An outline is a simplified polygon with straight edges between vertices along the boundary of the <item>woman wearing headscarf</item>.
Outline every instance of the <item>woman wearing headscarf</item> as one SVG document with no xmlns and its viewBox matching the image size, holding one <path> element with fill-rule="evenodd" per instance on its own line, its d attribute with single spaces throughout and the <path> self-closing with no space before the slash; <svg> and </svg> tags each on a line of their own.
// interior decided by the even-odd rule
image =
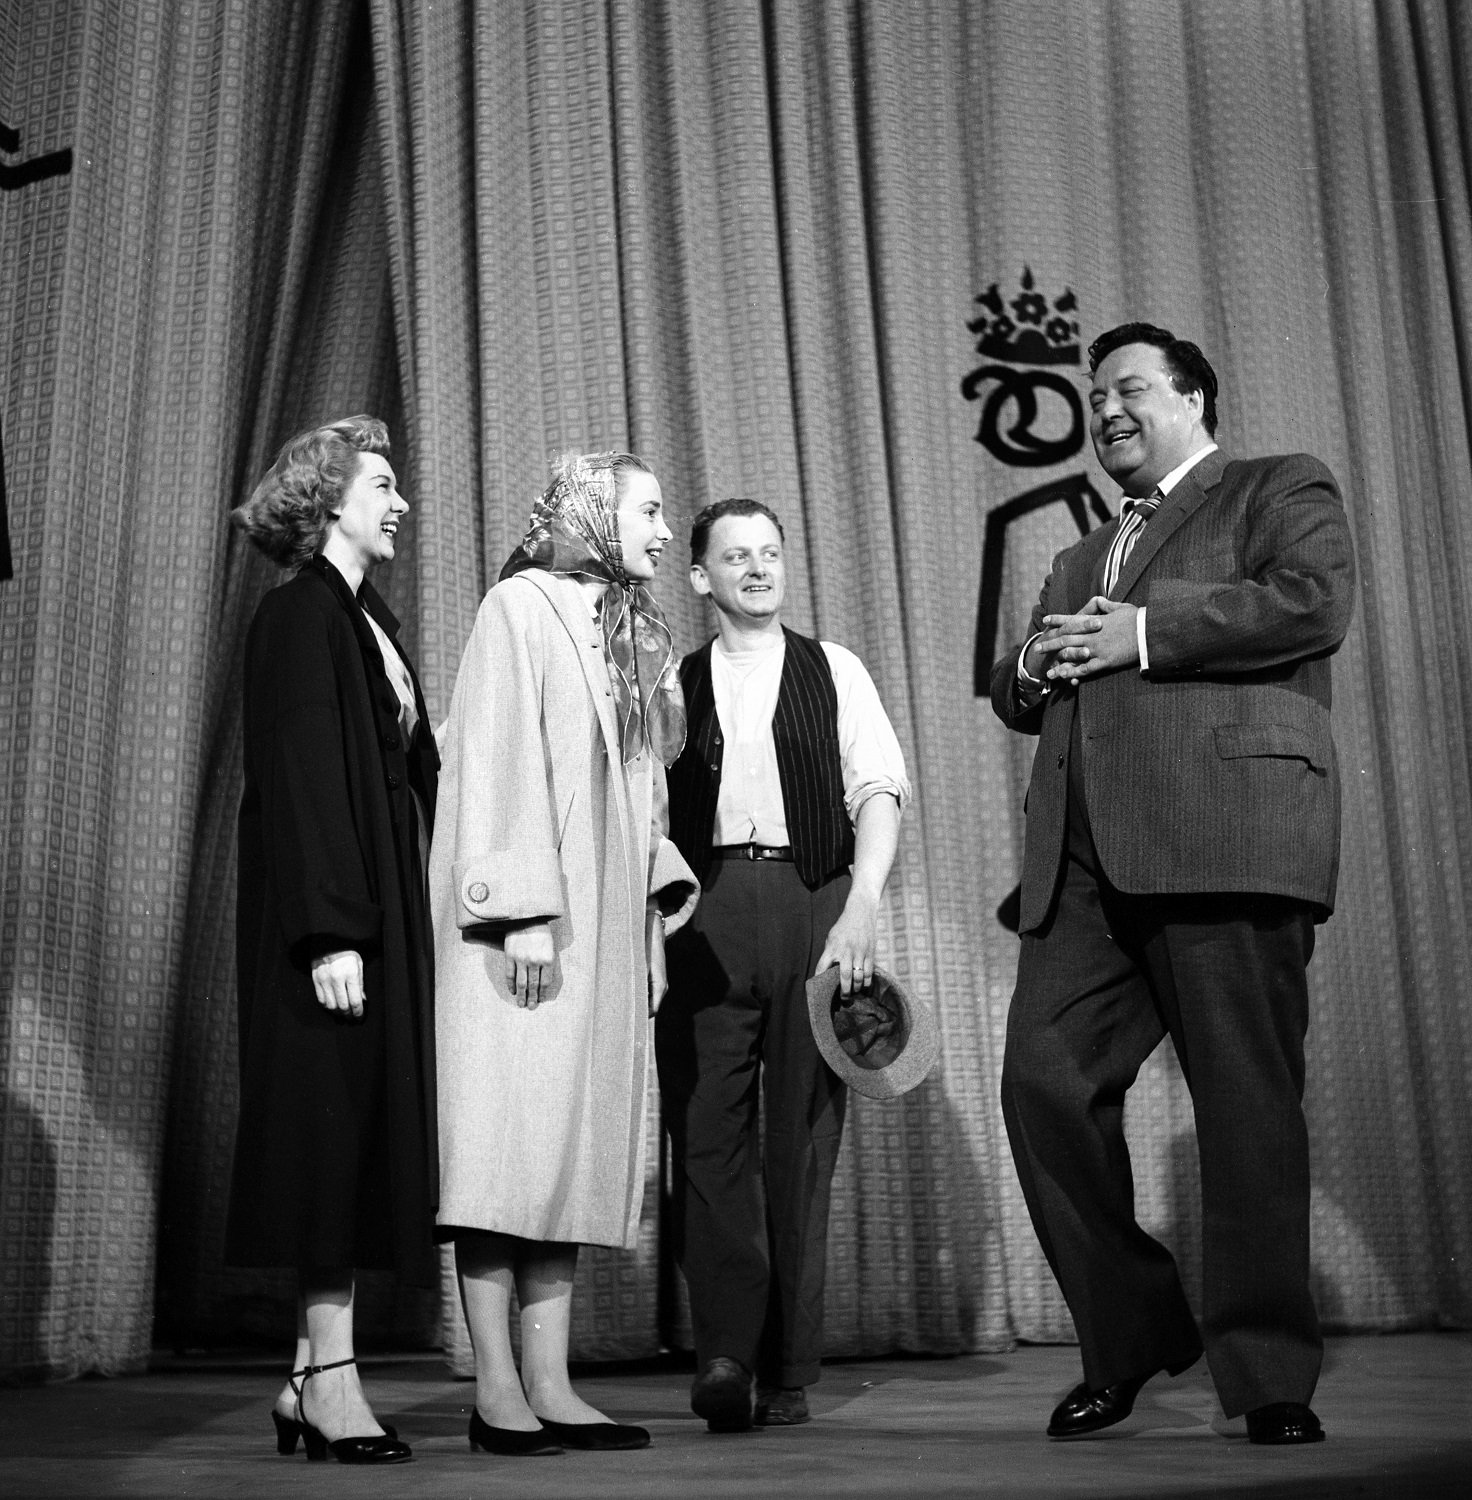
<svg viewBox="0 0 1472 1500">
<path fill-rule="evenodd" d="M 440 1233 L 454 1242 L 462 1299 L 475 1353 L 477 1398 L 470 1424 L 470 1444 L 485 1451 L 524 1455 L 648 1445 L 646 1429 L 612 1423 L 573 1393 L 567 1367 L 573 1280 L 580 1243 L 634 1247 L 644 1189 L 648 1020 L 665 989 L 663 938 L 693 910 L 698 882 L 665 833 L 665 768 L 684 744 L 684 714 L 671 635 L 648 587 L 669 537 L 657 478 L 632 454 L 565 456 L 534 510 L 527 534 L 483 602 L 460 668 L 443 742 L 444 766 L 430 880 L 436 945 L 441 1164 Z M 513 1361 L 508 1316 L 513 1288 L 520 1304 L 522 1371 Z"/>
<path fill-rule="evenodd" d="M 353 1343 L 354 1267 L 390 1268 L 408 1280 L 432 1286 L 436 1278 L 433 1226 L 436 1192 L 431 955 L 424 872 L 427 839 L 435 803 L 438 757 L 415 673 L 397 639 L 398 623 L 367 579 L 393 552 L 409 505 L 398 492 L 383 422 L 357 415 L 293 437 L 233 521 L 261 551 L 296 574 L 262 598 L 247 637 L 244 668 L 244 793 L 239 815 L 237 941 L 241 1092 L 226 1249 L 227 1264 L 297 1269 L 299 1289 L 296 1365 L 273 1410 L 279 1452 L 290 1455 L 303 1437 L 309 1458 L 364 1464 L 407 1461 L 412 1450 L 376 1421 L 359 1382 Z"/>
</svg>

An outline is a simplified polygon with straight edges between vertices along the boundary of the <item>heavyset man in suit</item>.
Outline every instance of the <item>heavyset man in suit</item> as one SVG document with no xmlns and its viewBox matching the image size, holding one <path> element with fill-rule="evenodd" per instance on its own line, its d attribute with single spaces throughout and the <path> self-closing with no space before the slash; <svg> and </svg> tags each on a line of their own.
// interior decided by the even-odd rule
<svg viewBox="0 0 1472 1500">
<path fill-rule="evenodd" d="M 1149 324 L 1124 324 L 1091 346 L 1091 436 L 1102 466 L 1126 495 L 1120 516 L 1057 556 L 1033 614 L 1032 634 L 993 667 L 992 703 L 1005 724 L 1040 737 L 1027 799 L 1017 982 L 1009 1017 L 1001 1096 L 1012 1150 L 1033 1223 L 1078 1328 L 1084 1377 L 1052 1414 L 1049 1437 L 1077 1437 L 1123 1420 L 1152 1374 L 1185 1370 L 1204 1349 L 1225 1416 L 1245 1415 L 1252 1442 L 1308 1443 L 1324 1436 L 1310 1405 L 1323 1348 L 1309 1283 L 1309 1157 L 1302 1103 L 1308 964 L 1315 930 L 1334 905 L 1341 797 L 1330 723 L 1330 663 L 1353 614 L 1354 563 L 1342 501 L 1328 469 L 1308 455 L 1233 460 L 1214 446 L 1216 376 L 1199 348 Z M 1204 1285 L 1201 1324 L 1192 1316 L 1171 1254 L 1136 1223 L 1122 1105 L 1141 1065 L 1167 1033 L 1192 1093 L 1201 1171 Z"/>
<path fill-rule="evenodd" d="M 846 1089 L 820 1055 L 809 1023 L 805 981 L 835 964 L 843 993 L 866 987 L 873 975 L 877 909 L 896 851 L 901 808 L 910 795 L 901 750 L 868 673 L 853 653 L 782 627 L 785 574 L 782 525 L 767 505 L 741 498 L 707 505 L 692 524 L 691 586 L 715 606 L 719 634 L 680 665 L 689 726 L 685 751 L 669 772 L 670 835 L 703 883 L 697 914 L 668 948 L 669 992 L 656 1016 L 656 1056 L 672 1150 L 675 1250 L 688 1286 L 698 1365 L 690 1404 L 715 1432 L 807 1422 L 806 1388 L 819 1378 L 829 1191 L 845 1113 Z"/>
</svg>

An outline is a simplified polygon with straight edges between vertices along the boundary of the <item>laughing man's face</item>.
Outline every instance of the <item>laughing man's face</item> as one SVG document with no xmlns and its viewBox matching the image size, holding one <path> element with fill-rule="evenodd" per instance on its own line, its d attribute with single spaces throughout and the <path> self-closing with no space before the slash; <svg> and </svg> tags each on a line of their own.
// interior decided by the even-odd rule
<svg viewBox="0 0 1472 1500">
<path fill-rule="evenodd" d="M 1113 350 L 1097 367 L 1090 392 L 1090 434 L 1102 466 L 1129 497 L 1146 498 L 1164 477 L 1210 440 L 1202 425 L 1203 397 L 1200 391 L 1177 392 L 1162 348 L 1137 342 Z"/>
</svg>

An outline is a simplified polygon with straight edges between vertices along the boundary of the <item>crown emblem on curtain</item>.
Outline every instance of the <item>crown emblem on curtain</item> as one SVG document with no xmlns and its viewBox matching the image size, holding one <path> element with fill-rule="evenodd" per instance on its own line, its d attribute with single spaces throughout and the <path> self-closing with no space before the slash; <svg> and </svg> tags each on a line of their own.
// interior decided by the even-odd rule
<svg viewBox="0 0 1472 1500">
<path fill-rule="evenodd" d="M 1078 364 L 1080 352 L 1078 323 L 1074 315 L 1078 304 L 1074 292 L 1066 287 L 1052 303 L 1037 289 L 1030 268 L 1024 266 L 1020 292 L 1009 300 L 1003 297 L 996 282 L 974 300 L 987 310 L 979 317 L 966 323 L 970 332 L 980 335 L 976 348 L 980 354 L 1012 363 L 1033 365 Z"/>
</svg>

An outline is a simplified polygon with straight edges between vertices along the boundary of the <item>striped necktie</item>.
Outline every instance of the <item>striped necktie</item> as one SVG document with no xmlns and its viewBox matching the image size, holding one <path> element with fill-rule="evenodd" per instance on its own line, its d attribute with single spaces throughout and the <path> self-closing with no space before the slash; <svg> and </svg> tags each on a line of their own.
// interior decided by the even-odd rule
<svg viewBox="0 0 1472 1500">
<path fill-rule="evenodd" d="M 1117 532 L 1110 545 L 1105 562 L 1102 593 L 1106 597 L 1112 597 L 1120 575 L 1147 521 L 1159 507 L 1164 497 L 1158 487 L 1150 497 L 1143 500 L 1125 502 Z"/>
</svg>

